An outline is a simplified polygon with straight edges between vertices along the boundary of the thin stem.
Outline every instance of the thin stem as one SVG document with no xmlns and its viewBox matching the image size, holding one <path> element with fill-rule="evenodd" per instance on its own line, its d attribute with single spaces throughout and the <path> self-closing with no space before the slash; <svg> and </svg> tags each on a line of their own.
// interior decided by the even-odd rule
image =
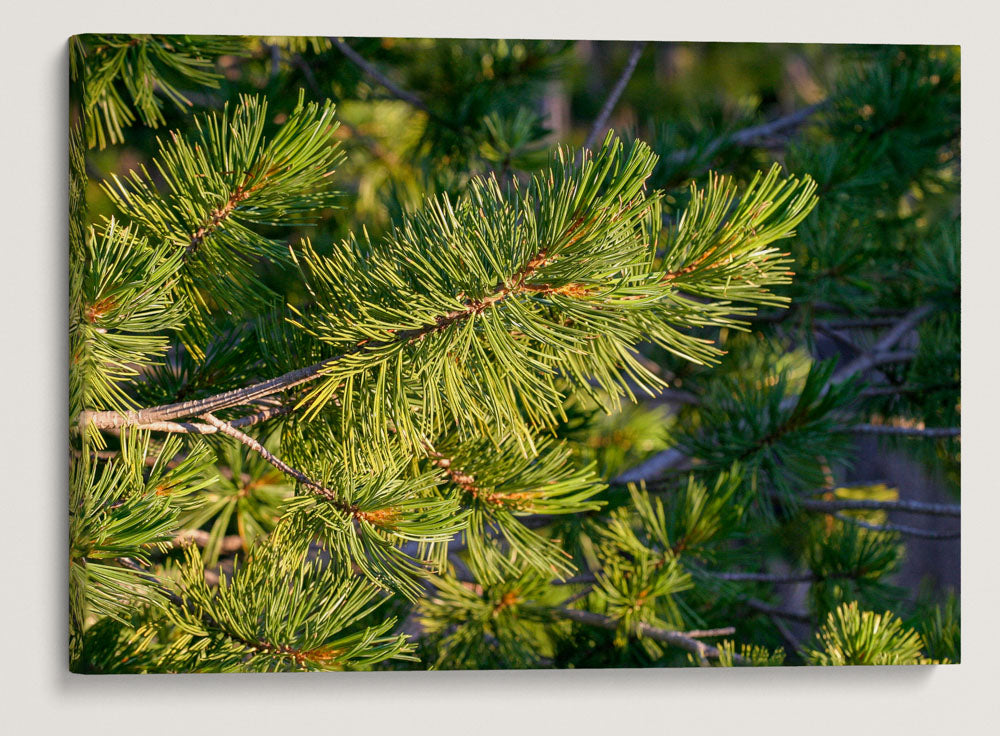
<svg viewBox="0 0 1000 736">
<path fill-rule="evenodd" d="M 710 629 L 701 629 L 689 630 L 679 633 L 692 638 L 706 638 L 724 636 L 733 636 L 737 630 L 732 626 Z"/>
<path fill-rule="evenodd" d="M 341 38 L 330 37 L 330 40 L 334 46 L 367 75 L 395 96 L 420 110 L 430 114 L 429 108 L 417 95 L 404 89 L 395 83 L 385 75 L 376 67 L 365 59 Z"/>
<path fill-rule="evenodd" d="M 845 365 L 835 372 L 831 380 L 832 386 L 842 383 L 855 375 L 862 373 L 878 364 L 877 358 L 884 355 L 898 344 L 901 339 L 913 329 L 927 316 L 933 311 L 933 306 L 928 304 L 919 307 L 911 311 L 900 320 L 881 338 L 874 344 L 870 350 Z"/>
<path fill-rule="evenodd" d="M 940 532 L 893 524 L 873 524 L 839 512 L 832 515 L 839 520 L 866 529 L 882 532 L 893 532 L 908 536 L 932 540 L 945 540 L 958 539 L 961 535 L 961 531 Z"/>
<path fill-rule="evenodd" d="M 803 646 L 796 636 L 791 631 L 785 623 L 777 615 L 769 615 L 769 619 L 795 654 L 799 654 L 803 650 Z"/>
<path fill-rule="evenodd" d="M 811 623 L 813 619 L 806 613 L 802 612 L 790 611 L 776 607 L 754 598 L 746 599 L 747 605 L 752 609 L 765 614 L 770 617 L 787 619 L 803 623 Z"/>
<path fill-rule="evenodd" d="M 592 148 L 601 132 L 605 130 L 607 122 L 612 112 L 633 74 L 646 43 L 647 42 L 635 42 L 621 75 L 612 89 L 593 124 L 583 146 L 585 148 Z"/>
<path fill-rule="evenodd" d="M 121 566 L 139 573 L 145 580 L 151 584 L 172 603 L 182 608 L 191 610 L 188 602 L 169 588 L 157 577 L 144 568 L 133 559 L 126 557 L 119 557 L 115 559 Z"/>
<path fill-rule="evenodd" d="M 765 614 L 789 646 L 792 652 L 797 653 L 801 652 L 803 648 L 801 643 L 784 622 L 783 618 L 804 623 L 811 623 L 811 619 L 807 614 L 789 611 L 777 608 L 755 599 L 747 599 L 747 603 L 750 608 Z"/>
<path fill-rule="evenodd" d="M 733 582 L 753 582 L 768 583 L 777 585 L 796 584 L 816 582 L 823 579 L 813 573 L 780 574 L 747 572 L 704 572 L 706 576 L 716 579 Z"/>
<path fill-rule="evenodd" d="M 717 658 L 721 655 L 718 648 L 700 641 L 689 633 L 667 630 L 639 622 L 632 627 L 632 633 L 638 636 L 647 637 L 677 647 L 694 654 L 703 660 L 707 658 Z M 616 630 L 620 623 L 615 619 L 588 611 L 568 608 L 553 608 L 555 614 L 589 626 L 611 630 Z M 748 664 L 747 660 L 740 655 L 733 653 L 733 663 L 742 664 Z"/>
<path fill-rule="evenodd" d="M 729 144 L 740 146 L 748 146 L 763 138 L 790 131 L 804 123 L 814 114 L 831 103 L 827 100 L 801 109 L 768 122 L 748 127 L 735 132 L 730 135 L 721 137 L 713 141 L 704 149 L 692 148 L 681 150 L 670 154 L 666 159 L 672 162 L 682 162 L 696 155 L 705 156 L 711 156 L 724 145 Z"/>
<path fill-rule="evenodd" d="M 220 420 L 211 414 L 206 412 L 201 418 L 221 433 L 231 437 L 257 453 L 269 463 L 279 470 L 295 479 L 314 492 L 343 507 L 345 511 L 353 512 L 357 510 L 352 509 L 338 499 L 337 494 L 314 481 L 297 469 L 293 468 L 269 451 L 254 438 L 244 433 L 229 423 Z"/>
<path fill-rule="evenodd" d="M 930 438 L 938 438 L 957 437 L 961 435 L 961 429 L 957 427 L 945 427 L 929 428 L 866 424 L 858 424 L 840 429 L 844 431 L 859 434 L 894 435 L 899 436 L 908 436 Z"/>
<path fill-rule="evenodd" d="M 961 513 L 961 507 L 957 505 L 935 504 L 904 500 L 894 501 L 882 501 L 863 499 L 842 499 L 820 500 L 807 499 L 796 502 L 802 507 L 811 511 L 830 513 L 838 511 L 859 510 L 880 510 L 938 516 L 960 517 Z"/>
<path fill-rule="evenodd" d="M 330 40 L 334 46 L 367 75 L 397 98 L 404 101 L 425 113 L 437 123 L 454 131 L 459 131 L 462 129 L 450 120 L 433 112 L 422 99 L 415 94 L 403 88 L 391 80 L 376 67 L 364 58 L 341 38 L 335 38 L 331 37 Z"/>
<path fill-rule="evenodd" d="M 955 381 L 923 386 L 915 385 L 905 385 L 897 386 L 891 385 L 869 386 L 861 391 L 861 396 L 881 396 L 900 395 L 918 393 L 924 394 L 934 392 L 956 390 L 960 388 L 960 383 Z"/>
<path fill-rule="evenodd" d="M 818 325 L 833 330 L 856 329 L 870 329 L 892 327 L 897 321 L 892 317 L 878 317 L 876 318 L 865 318 L 834 320 L 815 323 Z"/>
<path fill-rule="evenodd" d="M 738 145 L 750 145 L 759 139 L 782 133 L 795 128 L 806 122 L 810 117 L 830 104 L 829 99 L 800 109 L 786 115 L 765 123 L 743 129 L 733 134 L 729 140 Z"/>
</svg>

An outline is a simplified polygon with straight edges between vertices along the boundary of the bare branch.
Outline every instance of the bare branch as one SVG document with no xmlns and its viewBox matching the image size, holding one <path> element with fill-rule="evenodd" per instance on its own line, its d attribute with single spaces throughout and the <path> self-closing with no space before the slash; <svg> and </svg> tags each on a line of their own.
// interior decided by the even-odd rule
<svg viewBox="0 0 1000 736">
<path fill-rule="evenodd" d="M 904 385 L 898 386 L 892 385 L 870 386 L 861 391 L 861 396 L 880 396 L 897 395 L 917 393 L 927 393 L 951 390 L 956 390 L 960 388 L 960 382 L 956 381 L 952 381 L 922 386 L 918 385 Z"/>
<path fill-rule="evenodd" d="M 832 515 L 839 520 L 866 529 L 882 532 L 893 532 L 908 536 L 933 540 L 945 540 L 958 539 L 961 535 L 961 531 L 940 532 L 893 524 L 873 524 L 839 512 Z"/>
<path fill-rule="evenodd" d="M 851 510 L 880 510 L 918 514 L 958 517 L 961 515 L 961 507 L 957 505 L 933 504 L 907 500 L 889 501 L 882 501 L 863 499 L 842 499 L 820 500 L 805 499 L 797 503 L 807 510 L 826 513 Z"/>
<path fill-rule="evenodd" d="M 891 327 L 896 324 L 896 319 L 890 316 L 885 317 L 863 318 L 834 320 L 815 323 L 818 325 L 833 330 L 856 329 L 871 329 Z"/>
<path fill-rule="evenodd" d="M 624 91 L 634 72 L 646 42 L 635 42 L 621 75 L 612 89 L 593 124 L 583 146 L 588 149 L 592 147 L 601 133 L 606 128 L 607 122 L 619 99 Z"/>
<path fill-rule="evenodd" d="M 330 42 L 367 75 L 399 99 L 406 102 L 412 106 L 430 114 L 428 107 L 417 95 L 402 88 L 387 77 L 376 67 L 365 59 L 341 38 L 330 37 Z"/>
<path fill-rule="evenodd" d="M 742 129 L 731 136 L 729 140 L 738 145 L 750 145 L 760 139 L 784 133 L 799 126 L 804 123 L 817 112 L 829 105 L 829 101 L 823 101 L 794 111 L 784 116 L 762 124 Z"/>
<path fill-rule="evenodd" d="M 766 615 L 793 652 L 801 652 L 803 648 L 801 643 L 782 620 L 784 618 L 810 624 L 811 620 L 807 614 L 782 610 L 755 599 L 747 599 L 749 607 Z"/>
<path fill-rule="evenodd" d="M 721 137 L 713 141 L 704 149 L 692 148 L 675 152 L 667 157 L 671 162 L 681 162 L 695 155 L 710 156 L 726 144 L 732 144 L 740 146 L 749 146 L 764 138 L 788 132 L 804 123 L 814 114 L 828 105 L 830 101 L 824 101 L 796 111 L 768 122 L 742 129 L 730 135 Z"/>
<path fill-rule="evenodd" d="M 256 452 L 269 463 L 279 470 L 295 479 L 314 492 L 336 503 L 346 506 L 338 499 L 337 494 L 312 480 L 302 472 L 293 468 L 278 458 L 265 448 L 254 438 L 242 432 L 231 424 L 220 420 L 208 412 L 200 417 L 219 432 L 235 439 L 244 445 Z"/>
<path fill-rule="evenodd" d="M 947 427 L 929 428 L 868 424 L 858 424 L 843 428 L 843 431 L 860 434 L 892 435 L 899 436 L 907 436 L 931 438 L 959 437 L 962 430 L 958 427 Z"/>
<path fill-rule="evenodd" d="M 110 429 L 136 425 L 150 425 L 251 403 L 274 394 L 319 378 L 323 370 L 344 356 L 337 357 L 317 363 L 250 386 L 223 392 L 210 397 L 122 412 L 112 411 L 82 411 L 79 420 L 81 426 L 92 425 L 99 429 Z"/>
<path fill-rule="evenodd" d="M 806 573 L 782 574 L 747 572 L 706 572 L 705 575 L 716 579 L 733 582 L 758 582 L 778 585 L 807 583 L 816 582 L 823 579 L 810 572 Z"/>
<path fill-rule="evenodd" d="M 765 614 L 771 617 L 778 617 L 804 623 L 811 623 L 812 619 L 807 613 L 784 610 L 766 603 L 757 599 L 751 598 L 746 600 L 747 605 L 752 609 Z"/>
<path fill-rule="evenodd" d="M 216 426 L 198 423 L 184 422 L 159 421 L 135 425 L 139 429 L 160 432 L 186 434 L 214 434 L 220 431 Z M 241 417 L 228 422 L 229 426 L 236 428 L 251 426 L 258 424 L 278 416 L 282 416 L 291 412 L 291 408 L 284 406 L 276 406 L 267 408 L 254 414 Z"/>
<path fill-rule="evenodd" d="M 717 635 L 726 635 L 724 634 L 708 632 L 694 632 L 690 633 L 666 630 L 640 622 L 633 627 L 632 633 L 638 636 L 647 637 L 677 647 L 694 654 L 703 660 L 707 658 L 718 658 L 721 652 L 715 647 L 700 641 L 690 634 Z M 553 611 L 560 616 L 587 625 L 610 630 L 616 630 L 619 624 L 618 620 L 588 611 L 566 608 L 557 608 Z M 747 660 L 740 655 L 733 653 L 733 662 L 739 664 L 748 664 Z M 735 629 L 723 629 L 718 631 L 729 632 Z"/>
<path fill-rule="evenodd" d="M 835 372 L 831 380 L 832 386 L 842 383 L 855 375 L 863 372 L 878 364 L 876 356 L 882 356 L 895 347 L 902 338 L 913 329 L 927 316 L 933 311 L 933 305 L 923 305 L 908 313 L 891 329 L 876 342 L 869 351 L 843 366 Z"/>
<path fill-rule="evenodd" d="M 623 484 L 637 482 L 646 479 L 653 479 L 657 478 L 670 469 L 678 465 L 686 459 L 686 455 L 679 450 L 672 448 L 656 454 L 644 462 L 620 474 L 612 480 L 612 484 Z"/>
</svg>

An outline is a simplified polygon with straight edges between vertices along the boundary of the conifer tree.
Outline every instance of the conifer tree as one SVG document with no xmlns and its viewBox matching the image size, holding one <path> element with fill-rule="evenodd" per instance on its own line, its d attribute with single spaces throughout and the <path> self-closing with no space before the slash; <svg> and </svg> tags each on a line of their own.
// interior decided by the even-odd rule
<svg viewBox="0 0 1000 736">
<path fill-rule="evenodd" d="M 777 119 L 751 108 L 606 132 L 608 118 L 649 48 L 635 43 L 583 146 L 551 141 L 539 104 L 547 84 L 572 62 L 573 43 L 101 35 L 71 39 L 74 118 L 70 138 L 70 664 L 78 672 L 168 672 L 957 662 L 961 656 L 957 598 L 918 597 L 891 584 L 911 537 L 954 538 L 919 521 L 959 515 L 958 505 L 914 502 L 903 487 L 842 481 L 861 433 L 913 452 L 913 459 L 957 479 L 959 454 L 958 67 L 952 49 L 916 47 L 841 50 L 826 100 Z M 130 140 L 142 162 L 90 181 L 87 165 Z M 806 590 L 793 609 L 781 593 L 795 584 Z"/>
</svg>

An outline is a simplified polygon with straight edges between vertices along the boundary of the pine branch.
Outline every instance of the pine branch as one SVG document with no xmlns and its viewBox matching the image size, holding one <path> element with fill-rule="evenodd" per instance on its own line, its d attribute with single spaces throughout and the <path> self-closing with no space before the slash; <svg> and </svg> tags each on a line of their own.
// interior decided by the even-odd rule
<svg viewBox="0 0 1000 736">
<path fill-rule="evenodd" d="M 558 155 L 558 177 L 536 178 L 516 204 L 535 216 L 513 220 L 512 203 L 493 180 L 474 180 L 468 203 L 435 202 L 394 235 L 399 246 L 379 248 L 361 270 L 359 249 L 348 243 L 329 258 L 321 258 L 306 243 L 302 274 L 317 297 L 313 326 L 296 325 L 336 348 L 340 355 L 256 384 L 202 399 L 121 412 L 84 412 L 80 416 L 81 425 L 109 429 L 174 420 L 244 404 L 320 378 L 327 380 L 311 394 L 310 417 L 330 398 L 337 385 L 351 386 L 364 375 L 382 374 L 393 361 L 406 376 L 417 353 L 431 357 L 435 364 L 421 366 L 427 405 L 420 413 L 403 406 L 403 395 L 378 397 L 394 403 L 391 419 L 411 438 L 422 431 L 412 424 L 415 418 L 440 415 L 440 380 L 467 386 L 461 395 L 449 391 L 446 398 L 481 423 L 491 412 L 527 440 L 514 415 L 513 402 L 526 401 L 539 421 L 555 422 L 559 402 L 553 376 L 559 371 L 586 390 L 595 376 L 614 400 L 628 394 L 627 377 L 656 386 L 659 380 L 636 362 L 628 347 L 640 339 L 652 340 L 692 360 L 706 362 L 718 352 L 707 341 L 688 335 L 674 326 L 730 324 L 733 299 L 751 304 L 775 301 L 766 287 L 787 280 L 784 262 L 768 244 L 787 236 L 814 204 L 812 182 L 780 178 L 777 168 L 748 184 L 748 198 L 725 220 L 735 190 L 732 183 L 716 176 L 698 201 L 692 224 L 676 234 L 669 272 L 662 272 L 648 259 L 643 226 L 658 200 L 642 191 L 656 158 L 641 144 L 625 155 L 621 144 L 610 136 L 600 153 L 575 167 L 565 150 Z M 444 251 L 439 241 L 449 241 L 456 227 L 490 240 L 500 237 L 509 253 L 485 260 L 472 237 L 461 254 Z M 456 377 L 446 348 L 459 342 L 468 370 L 484 374 L 474 385 Z M 427 275 L 431 265 L 447 272 L 449 289 Z M 501 382 L 489 366 L 503 359 L 509 383 Z M 685 254 L 697 260 L 697 268 L 684 268 Z M 343 402 L 348 415 L 356 409 L 350 400 Z M 570 328 L 560 311 L 574 314 Z M 685 278 L 668 277 L 682 267 Z M 480 333 L 461 327 L 472 321 Z M 487 290 L 485 278 L 499 279 Z M 619 283 L 608 287 L 610 273 Z M 470 275 L 470 259 L 479 265 Z"/>
<path fill-rule="evenodd" d="M 99 429 L 120 428 L 133 425 L 170 432 L 162 422 L 247 404 L 322 377 L 325 371 L 344 358 L 366 351 L 374 352 L 387 346 L 412 343 L 480 313 L 485 309 L 492 307 L 512 295 L 529 291 L 538 293 L 539 289 L 524 283 L 546 259 L 544 250 L 530 260 L 514 277 L 509 284 L 498 284 L 494 293 L 480 300 L 466 300 L 462 308 L 437 317 L 434 323 L 421 328 L 396 332 L 392 340 L 369 342 L 337 356 L 250 386 L 225 392 L 203 399 L 182 402 L 123 412 L 82 412 L 80 418 L 81 426 L 91 425 Z M 210 432 L 186 429 L 181 431 Z"/>
<path fill-rule="evenodd" d="M 646 43 L 647 42 L 634 42 L 630 54 L 621 75 L 612 89 L 593 124 L 582 147 L 586 149 L 591 148 L 605 128 L 607 121 L 626 87 L 634 72 Z"/>
<path fill-rule="evenodd" d="M 295 108 L 274 135 L 267 135 L 268 104 L 261 96 L 245 96 L 219 113 L 196 116 L 194 132 L 182 135 L 172 131 L 168 140 L 158 140 L 154 177 L 144 166 L 121 177 L 114 175 L 102 186 L 115 205 L 152 242 L 162 242 L 181 253 L 183 268 L 179 269 L 176 289 L 194 308 L 187 331 L 206 331 L 203 313 L 215 310 L 236 314 L 269 307 L 276 296 L 255 271 L 259 261 L 289 262 L 289 253 L 285 243 L 260 234 L 258 227 L 315 223 L 323 209 L 334 203 L 337 195 L 329 186 L 329 177 L 342 160 L 342 154 L 332 135 L 336 128 L 333 103 L 306 104 L 302 92 Z"/>
</svg>

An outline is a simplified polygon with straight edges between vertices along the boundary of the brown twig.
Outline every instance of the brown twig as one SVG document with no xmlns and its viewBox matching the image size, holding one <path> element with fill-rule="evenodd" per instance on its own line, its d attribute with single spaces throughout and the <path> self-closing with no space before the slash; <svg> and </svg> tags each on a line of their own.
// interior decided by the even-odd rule
<svg viewBox="0 0 1000 736">
<path fill-rule="evenodd" d="M 290 466 L 261 445 L 256 439 L 239 430 L 231 424 L 220 420 L 210 413 L 206 413 L 200 417 L 219 432 L 235 439 L 258 454 L 277 469 L 295 479 L 312 491 L 336 503 L 344 506 L 346 510 L 351 510 L 338 499 L 337 494 L 317 483 L 300 471 Z"/>
<path fill-rule="evenodd" d="M 211 536 L 208 531 L 197 529 L 189 529 L 180 532 L 176 535 L 173 541 L 173 546 L 182 546 L 186 544 L 192 543 L 200 547 L 208 546 Z M 244 539 L 238 535 L 227 535 L 222 538 L 220 543 L 219 550 L 221 554 L 230 554 L 242 550 L 244 546 Z"/>
</svg>

